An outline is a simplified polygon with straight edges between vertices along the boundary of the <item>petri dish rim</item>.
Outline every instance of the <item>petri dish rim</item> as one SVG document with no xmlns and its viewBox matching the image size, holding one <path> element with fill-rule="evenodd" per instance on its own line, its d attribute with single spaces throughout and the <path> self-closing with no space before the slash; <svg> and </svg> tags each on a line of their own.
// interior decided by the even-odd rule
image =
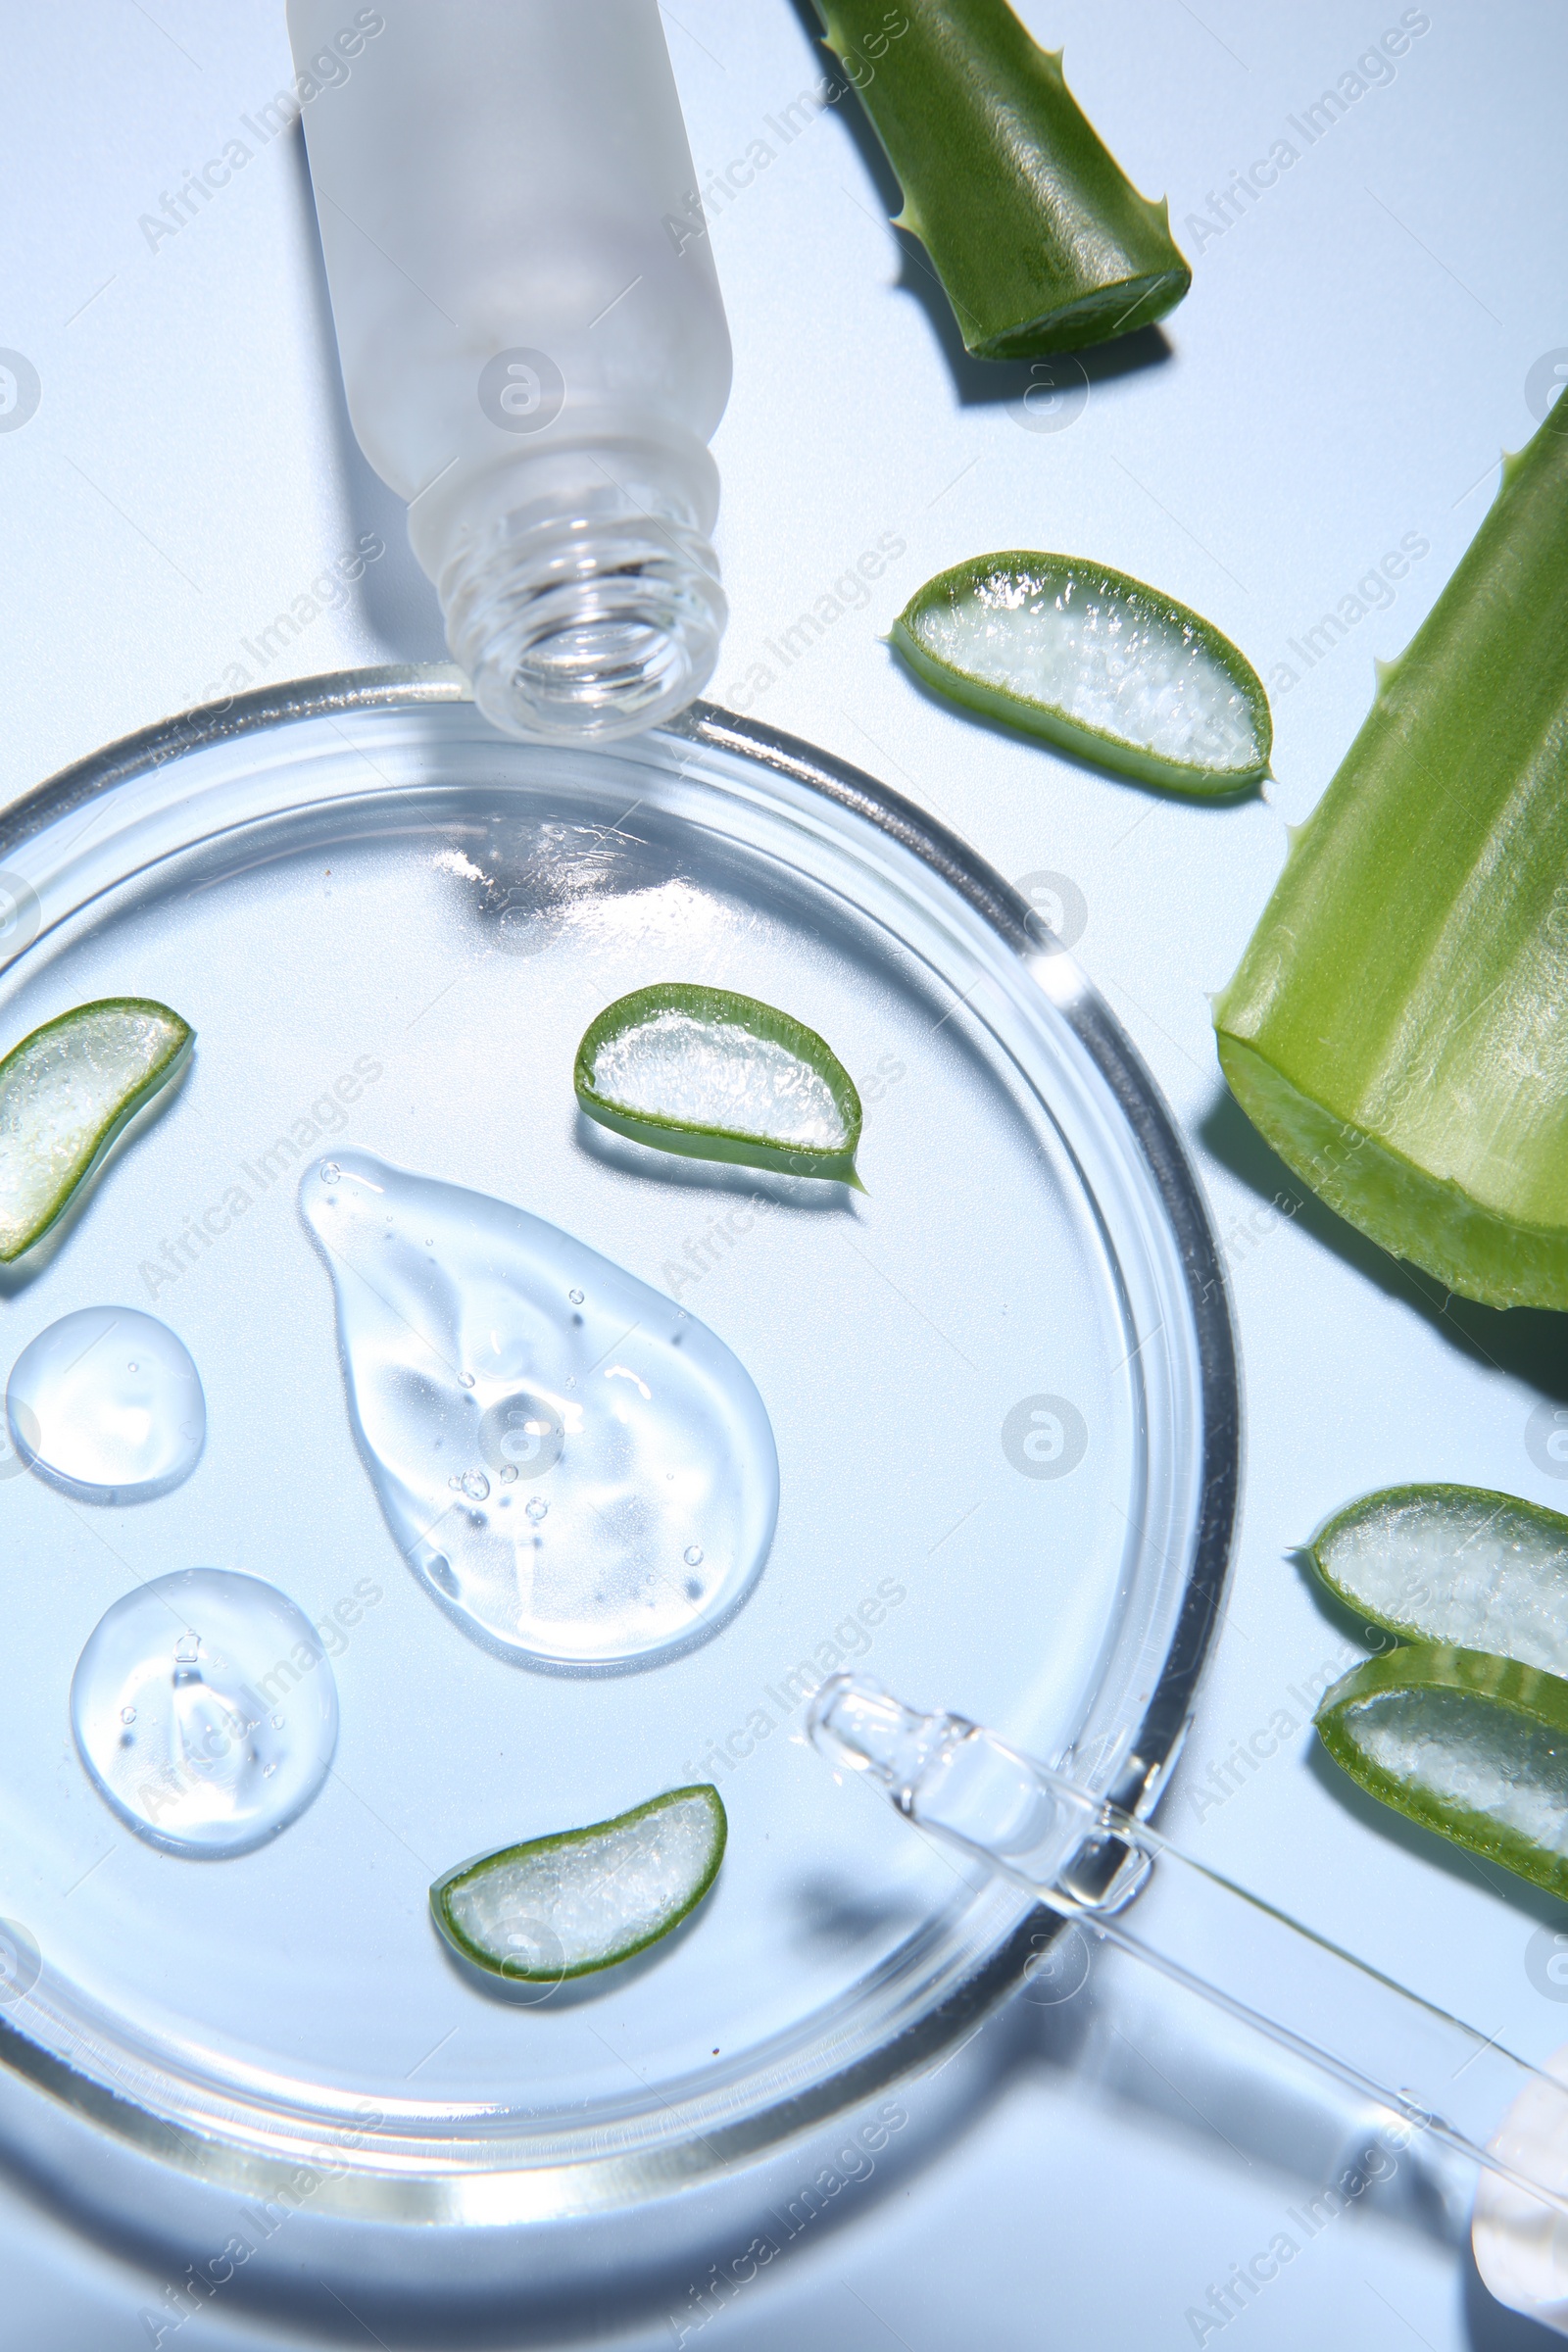
<svg viewBox="0 0 1568 2352">
<path fill-rule="evenodd" d="M 696 791 L 748 795 L 807 832 L 862 840 L 886 868 L 887 905 L 912 909 L 928 892 L 983 980 L 988 974 L 1010 1002 L 987 1023 L 1004 1045 L 1007 1016 L 1051 1025 L 1084 1099 L 1119 1149 L 1179 1330 L 1163 1326 L 1137 1377 L 1151 1479 L 1149 1517 L 1128 1530 L 1128 1587 L 1155 1596 L 1121 1663 L 1121 1690 L 1110 1717 L 1085 1721 L 1071 1753 L 1078 1773 L 1121 1805 L 1142 1812 L 1153 1806 L 1189 1723 L 1222 1595 L 1239 1501 L 1240 1407 L 1237 1357 L 1224 1275 L 1200 1192 L 1168 1110 L 1119 1023 L 1022 898 L 954 833 L 862 771 L 757 722 L 701 703 L 668 727 L 622 747 L 596 747 L 589 762 L 601 778 L 614 760 L 657 760 Z M 944 1937 L 919 1982 L 882 1985 L 871 2037 L 826 2013 L 815 2038 L 774 2053 L 763 2079 L 733 2082 L 648 2116 L 605 2117 L 551 2151 L 484 2128 L 483 2119 L 383 2114 L 347 2095 L 300 2103 L 286 2080 L 235 2066 L 220 2078 L 52 1984 L 49 1975 L 0 2016 L 0 2062 L 120 2140 L 210 2181 L 264 2193 L 313 2159 L 323 2173 L 318 2211 L 371 2221 L 525 2223 L 614 2210 L 734 2169 L 940 2062 L 1022 1979 L 1055 1917 L 996 1886 Z M 301 680 L 159 723 L 60 773 L 0 815 L 0 861 L 25 892 L 28 844 L 122 787 L 153 782 L 170 762 L 299 722 L 429 710 L 485 736 L 503 760 L 545 750 L 488 737 L 455 669 L 402 665 Z M 96 894 L 91 886 L 65 904 L 41 906 L 0 970 Z M 167 829 L 97 888 L 127 881 L 172 846 Z M 1137 1353 L 1157 1334 L 1127 1301 Z"/>
</svg>

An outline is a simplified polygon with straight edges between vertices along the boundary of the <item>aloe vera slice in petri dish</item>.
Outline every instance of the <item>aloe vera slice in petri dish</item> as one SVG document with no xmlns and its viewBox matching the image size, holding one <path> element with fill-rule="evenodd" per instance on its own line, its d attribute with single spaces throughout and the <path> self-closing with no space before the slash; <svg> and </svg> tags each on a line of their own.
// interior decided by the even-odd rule
<svg viewBox="0 0 1568 2352">
<path fill-rule="evenodd" d="M 32 1032 L 0 1062 L 0 1262 L 11 1262 L 43 1237 L 103 1159 L 125 1124 L 185 1065 L 195 1033 L 179 1015 L 157 1002 L 127 998 L 99 1001 L 75 1007 Z"/>
<path fill-rule="evenodd" d="M 863 1191 L 854 1165 L 862 1124 L 861 1102 L 852 1078 L 822 1038 L 793 1017 L 753 998 L 723 989 L 680 983 L 657 983 L 619 999 L 601 1011 L 585 1033 L 576 1055 L 574 1082 L 580 1106 L 598 1123 L 654 1148 L 690 1156 L 837 1181 Z"/>
<path fill-rule="evenodd" d="M 1514 1661 L 1461 1648 L 1400 1647 L 1357 1666 L 1328 1691 L 1314 1720 L 1332 1758 L 1372 1796 L 1470 1851 L 1489 1858 L 1559 1896 L 1568 1896 L 1568 1682 Z"/>
<path fill-rule="evenodd" d="M 1309 1552 L 1318 1575 L 1333 1592 L 1360 1616 L 1407 1641 L 1486 1652 L 1557 1675 L 1568 1673 L 1568 1517 L 1511 1495 L 1458 1485 L 1409 1485 L 1369 1494 L 1328 1519 L 1312 1539 Z"/>
<path fill-rule="evenodd" d="M 556 1982 L 599 1971 L 625 1960 L 669 1933 L 695 1908 L 714 1882 L 724 1851 L 728 1826 L 719 1793 L 710 1784 L 670 1790 L 612 1820 L 500 1849 L 448 1872 L 431 1886 L 430 1899 L 435 1926 L 457 1952 L 483 1970 L 515 1982 Z"/>
<path fill-rule="evenodd" d="M 1267 774 L 1272 743 L 1272 718 L 1262 683 L 1239 650 L 1206 620 L 1167 596 L 1110 567 L 1062 555 L 1011 551 L 973 558 L 926 581 L 894 623 L 891 641 L 924 681 L 948 698 L 1047 739 L 1099 765 L 1195 796 L 1226 795 L 1254 786 Z"/>
</svg>

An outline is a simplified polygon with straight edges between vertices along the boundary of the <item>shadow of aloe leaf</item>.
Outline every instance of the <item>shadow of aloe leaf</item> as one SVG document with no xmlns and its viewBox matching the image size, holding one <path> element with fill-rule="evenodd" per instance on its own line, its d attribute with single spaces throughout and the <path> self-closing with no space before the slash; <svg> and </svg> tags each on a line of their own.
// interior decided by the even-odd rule
<svg viewBox="0 0 1568 2352">
<path fill-rule="evenodd" d="M 1478 1856 L 1369 1795 L 1334 1760 L 1315 1738 L 1308 1750 L 1307 1763 L 1318 1782 L 1359 1824 L 1395 1843 L 1426 1865 L 1438 1867 L 1473 1890 L 1478 1886 L 1539 1922 L 1560 1928 L 1565 1918 L 1562 1900 L 1484 1856 Z"/>
<path fill-rule="evenodd" d="M 1568 1322 L 1556 1311 L 1525 1307 L 1496 1310 L 1447 1292 L 1434 1276 L 1384 1250 L 1321 1201 L 1276 1153 L 1226 1089 L 1221 1089 L 1198 1125 L 1199 1140 L 1215 1160 L 1263 1200 L 1276 1204 L 1304 1231 L 1391 1298 L 1418 1313 L 1448 1345 L 1491 1369 L 1529 1383 L 1549 1397 L 1568 1401 Z"/>
</svg>

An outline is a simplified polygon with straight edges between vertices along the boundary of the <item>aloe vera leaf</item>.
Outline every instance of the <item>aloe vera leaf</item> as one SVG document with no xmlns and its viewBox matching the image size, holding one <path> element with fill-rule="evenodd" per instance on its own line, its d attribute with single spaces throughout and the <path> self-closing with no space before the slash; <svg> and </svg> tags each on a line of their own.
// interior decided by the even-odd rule
<svg viewBox="0 0 1568 2352">
<path fill-rule="evenodd" d="M 1062 555 L 1009 551 L 967 560 L 925 582 L 894 623 L 891 640 L 921 679 L 951 699 L 1058 744 L 1081 758 L 1152 784 L 1205 798 L 1250 789 L 1267 773 L 1273 726 L 1263 684 L 1238 649 L 1205 619 L 1168 597 L 1110 567 Z"/>
<path fill-rule="evenodd" d="M 446 1873 L 429 1889 L 434 1925 L 455 1950 L 483 1970 L 515 1982 L 556 1982 L 592 1973 L 625 1960 L 669 1933 L 702 1900 L 715 1879 L 726 1844 L 727 1825 L 722 1799 L 710 1784 L 673 1789 L 609 1821 L 498 1849 Z"/>
<path fill-rule="evenodd" d="M 139 999 L 111 999 L 77 1006 L 30 1033 L 0 1063 L 0 1263 L 13 1261 L 44 1236 L 99 1165 L 127 1122 L 185 1065 L 195 1034 L 179 1015 L 161 1004 Z"/>
<path fill-rule="evenodd" d="M 1517 1662 L 1456 1647 L 1396 1647 L 1354 1668 L 1326 1693 L 1314 1721 L 1329 1755 L 1370 1795 L 1466 1849 L 1489 1858 L 1560 1896 L 1568 1896 L 1568 1681 Z"/>
<path fill-rule="evenodd" d="M 1458 1485 L 1426 1484 L 1391 1488 L 1363 1496 L 1328 1519 L 1311 1540 L 1310 1554 L 1317 1574 L 1333 1593 L 1363 1619 L 1407 1641 L 1491 1653 L 1560 1676 L 1568 1667 L 1568 1517 L 1509 1494 Z"/>
<path fill-rule="evenodd" d="M 1059 52 L 1041 49 L 1003 0 L 903 0 L 896 10 L 878 0 L 814 0 L 828 42 L 857 87 L 904 193 L 897 224 L 919 237 L 954 307 L 965 347 L 976 358 L 1001 361 L 1032 358 L 1100 342 L 1152 322 L 1170 311 L 1191 286 L 1191 270 L 1171 238 L 1166 201 L 1152 203 L 1138 194 L 1067 90 Z"/>
<path fill-rule="evenodd" d="M 863 1116 L 854 1081 L 821 1037 L 793 1017 L 753 998 L 720 988 L 659 982 L 607 1005 L 586 1030 L 575 1057 L 574 1085 L 583 1111 L 608 1128 L 667 1152 L 779 1172 L 837 1180 L 862 1190 L 854 1164 Z"/>
<path fill-rule="evenodd" d="M 1381 669 L 1374 706 L 1313 814 L 1294 836 L 1285 869 L 1214 1015 L 1220 1062 L 1237 1100 L 1277 1152 L 1328 1204 L 1386 1249 L 1428 1270 L 1450 1290 L 1493 1305 L 1568 1306 L 1568 416 L 1554 408 L 1521 455 L 1505 460 L 1500 491 L 1446 587 L 1400 661 Z"/>
</svg>

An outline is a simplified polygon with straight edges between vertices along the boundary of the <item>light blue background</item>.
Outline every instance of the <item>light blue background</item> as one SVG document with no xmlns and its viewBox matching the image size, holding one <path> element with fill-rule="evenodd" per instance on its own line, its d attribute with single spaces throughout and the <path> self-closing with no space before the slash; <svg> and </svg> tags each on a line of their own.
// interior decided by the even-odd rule
<svg viewBox="0 0 1568 2352">
<path fill-rule="evenodd" d="M 1320 0 L 1310 11 L 1226 0 L 1029 0 L 1021 10 L 1138 185 L 1168 196 L 1196 284 L 1164 334 L 1088 361 L 1089 392 L 1029 430 L 1014 411 L 1028 374 L 965 364 L 919 259 L 901 255 L 851 102 L 805 121 L 786 146 L 769 124 L 822 71 L 791 0 L 684 0 L 665 23 L 704 181 L 764 140 L 775 154 L 710 223 L 736 348 L 736 388 L 715 444 L 725 487 L 718 541 L 734 616 L 713 692 L 860 763 L 943 815 L 1008 875 L 1065 874 L 1088 906 L 1079 955 L 1152 1066 L 1194 1147 L 1233 1277 L 1249 1407 L 1245 1510 L 1231 1604 L 1165 1828 L 1197 1851 L 1533 2057 L 1568 2038 L 1568 2014 L 1527 1973 L 1530 1939 L 1557 1915 L 1479 1867 L 1398 1833 L 1315 1763 L 1304 1729 L 1221 1805 L 1199 1801 L 1210 1765 L 1354 1654 L 1287 1557 L 1329 1508 L 1370 1486 L 1424 1476 L 1494 1485 L 1557 1504 L 1568 1494 L 1526 1451 L 1528 1415 L 1565 1377 L 1557 1324 L 1456 1307 L 1309 1207 L 1291 1217 L 1268 1206 L 1287 1180 L 1221 1099 L 1204 996 L 1227 978 L 1281 862 L 1285 825 L 1309 810 L 1368 706 L 1372 661 L 1404 645 L 1481 520 L 1500 448 L 1527 438 L 1532 365 L 1568 342 L 1563 265 L 1565 21 L 1559 8 L 1439 1 L 1395 72 L 1310 147 L 1288 125 L 1402 13 L 1376 0 Z M 4 795 L 205 693 L 234 662 L 262 679 L 443 652 L 433 598 L 402 541 L 401 514 L 347 440 L 298 131 L 273 140 L 187 225 L 152 250 L 138 222 L 289 76 L 281 8 L 252 0 L 80 0 L 12 16 L 0 119 L 10 237 L 0 341 L 31 359 L 43 385 L 38 414 L 0 440 Z M 1257 2051 L 1187 2017 L 1163 1990 L 1103 1967 L 1074 2001 L 995 2021 L 935 2084 L 910 2087 L 905 2148 L 694 2340 L 760 2351 L 1191 2345 L 1187 2309 L 1270 2239 L 1356 2141 L 1356 2116 L 1282 2082 Z M 1262 802 L 1211 811 L 1154 798 L 962 719 L 921 695 L 876 640 L 918 582 L 966 554 L 1021 544 L 1090 553 L 1162 585 L 1227 629 L 1274 686 L 1278 779 Z M 1396 2189 L 1327 2227 L 1222 2334 L 1260 2347 L 1402 2345 L 1515 2352 L 1549 2339 L 1489 2304 L 1463 2254 Z M 6 2343 L 72 2352 L 139 2345 L 150 2281 L 59 2228 L 14 2184 L 0 2210 Z M 241 649 L 367 529 L 388 554 L 267 669 Z M 766 647 L 885 534 L 906 545 L 871 594 L 787 669 Z M 1396 593 L 1309 670 L 1288 650 L 1408 535 L 1428 545 Z M 1204 236 L 1186 220 L 1281 136 L 1305 152 L 1242 218 Z M 274 2339 L 216 2311 L 169 2339 L 187 2352 Z M 321 2295 L 322 2322 L 371 2341 Z M 660 2314 L 637 2341 L 675 2341 Z"/>
</svg>

